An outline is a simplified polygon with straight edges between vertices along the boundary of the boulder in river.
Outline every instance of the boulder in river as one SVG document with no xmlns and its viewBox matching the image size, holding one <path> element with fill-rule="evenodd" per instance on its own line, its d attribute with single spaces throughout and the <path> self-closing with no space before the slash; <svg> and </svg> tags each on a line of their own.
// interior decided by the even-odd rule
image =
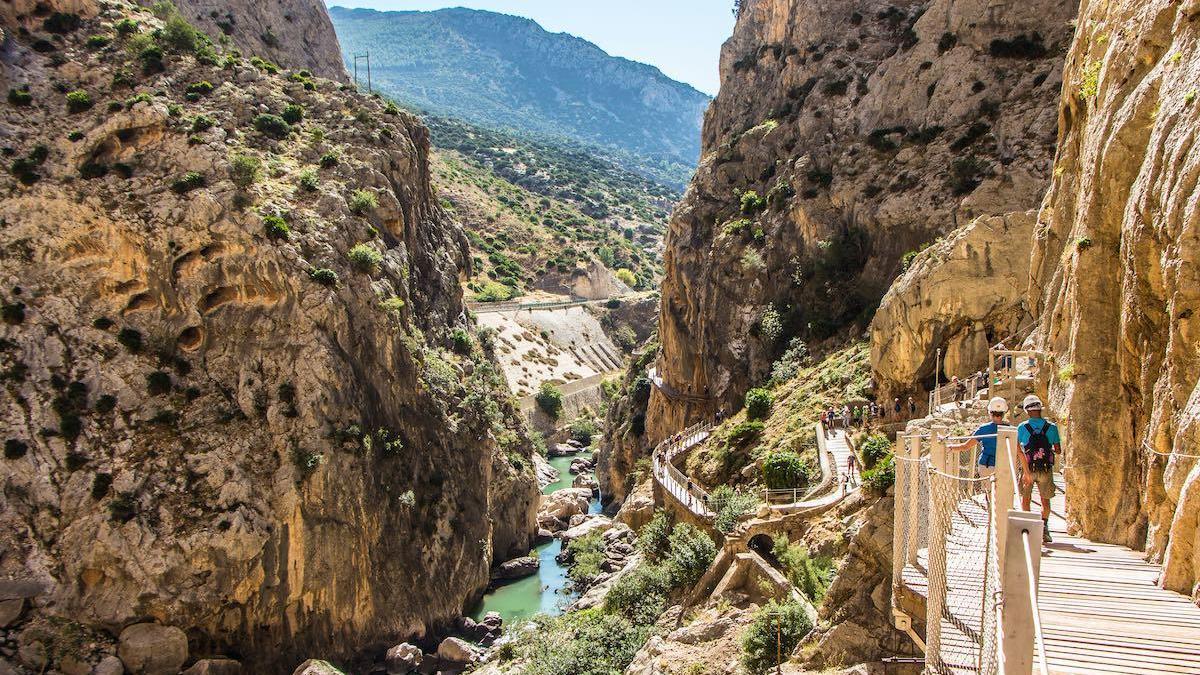
<svg viewBox="0 0 1200 675">
<path fill-rule="evenodd" d="M 547 486 L 557 481 L 560 476 L 560 472 L 555 468 L 539 453 L 534 453 L 533 458 L 533 463 L 536 477 L 539 487 L 543 489 Z"/>
<path fill-rule="evenodd" d="M 499 580 L 505 580 L 521 578 L 537 573 L 540 567 L 540 562 L 538 558 L 534 556 L 526 556 L 506 561 L 498 566 L 493 574 L 493 578 Z"/>
<path fill-rule="evenodd" d="M 542 523 L 544 517 L 548 519 L 569 520 L 572 515 L 586 513 L 592 492 L 588 489 L 572 488 L 557 491 L 548 495 L 542 495 L 538 513 L 538 523 Z"/>
<path fill-rule="evenodd" d="M 563 457 L 577 454 L 582 448 L 565 443 L 561 444 L 556 444 L 550 447 L 547 452 L 548 457 Z"/>
<path fill-rule="evenodd" d="M 593 532 L 603 532 L 609 529 L 613 526 L 611 519 L 598 515 L 593 515 L 582 522 L 568 529 L 560 534 L 563 541 L 564 546 L 572 540 L 585 536 Z"/>
<path fill-rule="evenodd" d="M 385 666 L 389 675 L 406 675 L 416 670 L 422 663 L 424 656 L 421 649 L 406 642 L 389 648 L 385 656 Z"/>
<path fill-rule="evenodd" d="M 342 671 L 335 667 L 327 661 L 315 659 L 310 659 L 299 665 L 292 675 L 346 675 Z"/>
<path fill-rule="evenodd" d="M 211 658 L 198 660 L 190 667 L 181 674 L 184 675 L 240 675 L 244 672 L 241 665 L 238 661 L 226 658 Z"/>
<path fill-rule="evenodd" d="M 479 660 L 481 655 L 477 649 L 467 642 L 459 638 L 449 637 L 443 640 L 439 645 L 437 651 L 437 657 L 441 660 L 453 663 L 473 663 Z"/>
<path fill-rule="evenodd" d="M 587 489 L 594 493 L 599 490 L 599 484 L 596 478 L 591 473 L 581 473 L 574 478 L 572 485 L 575 488 L 580 488 Z"/>
</svg>

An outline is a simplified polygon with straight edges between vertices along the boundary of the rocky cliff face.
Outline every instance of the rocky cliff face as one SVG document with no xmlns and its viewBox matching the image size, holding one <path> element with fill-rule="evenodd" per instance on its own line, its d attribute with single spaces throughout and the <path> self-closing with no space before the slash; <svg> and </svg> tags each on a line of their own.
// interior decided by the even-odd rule
<svg viewBox="0 0 1200 675">
<path fill-rule="evenodd" d="M 887 4 L 865 0 L 748 0 L 722 55 L 723 90 L 706 115 L 702 164 L 668 231 L 660 331 L 663 348 L 659 371 L 675 389 L 705 402 L 670 401 L 656 392 L 649 408 L 650 437 L 659 439 L 696 417 L 736 403 L 749 386 L 759 381 L 792 335 L 818 341 L 867 320 L 897 272 L 902 255 L 981 214 L 1002 214 L 1035 208 L 1049 179 L 1055 129 L 1054 102 L 1077 3 L 1072 0 L 997 3 L 980 0 L 912 0 Z"/>
<path fill-rule="evenodd" d="M 1034 283 L 1031 292 L 1042 318 L 1041 342 L 1055 355 L 1058 375 L 1051 383 L 1051 404 L 1061 413 L 1069 439 L 1068 500 L 1070 514 L 1087 536 L 1139 546 L 1146 543 L 1152 556 L 1165 559 L 1164 585 L 1200 598 L 1200 539 L 1197 534 L 1200 489 L 1200 363 L 1193 323 L 1200 300 L 1197 265 L 1200 254 L 1194 215 L 1200 159 L 1190 138 L 1198 117 L 1195 86 L 1200 60 L 1196 45 L 1200 4 L 1194 0 L 1122 0 L 1085 4 L 1077 23 L 1079 30 L 1067 61 L 1055 177 L 1040 219 L 1033 247 Z"/>
<path fill-rule="evenodd" d="M 248 55 L 256 55 L 295 70 L 307 69 L 318 76 L 343 82 L 349 79 L 332 23 L 322 0 L 276 0 L 272 2 L 260 2 L 241 0 L 218 2 L 211 0 L 176 0 L 175 4 L 189 21 L 215 38 L 227 37 L 232 44 Z"/>
<path fill-rule="evenodd" d="M 988 348 L 1030 324 L 1032 317 L 1025 293 L 1029 278 L 1030 246 L 1036 218 L 1035 211 L 992 217 L 981 217 L 947 236 L 916 257 L 905 274 L 899 277 L 885 296 L 871 324 L 871 360 L 879 400 L 885 401 L 933 388 L 938 349 L 942 349 L 940 382 L 946 382 L 949 376 L 965 377 L 988 364 Z"/>
<path fill-rule="evenodd" d="M 186 629 L 193 653 L 240 654 L 255 672 L 288 671 L 306 655 L 347 655 L 366 645 L 424 633 L 453 618 L 486 586 L 492 560 L 528 550 L 538 492 L 528 459 L 531 449 L 492 355 L 449 338 L 465 324 L 459 281 L 469 264 L 465 236 L 438 206 L 429 184 L 428 133 L 416 119 L 332 83 L 233 58 L 179 25 L 152 38 L 160 19 L 126 5 L 63 1 L 43 10 L 6 4 L 6 31 L 22 25 L 30 32 L 4 43 L 0 85 L 10 91 L 0 131 L 11 171 L 0 177 L 0 373 L 0 410 L 6 452 L 0 462 L 0 578 L 34 580 L 44 589 L 33 602 L 36 613 L 117 634 L 126 624 L 152 619 Z"/>
</svg>

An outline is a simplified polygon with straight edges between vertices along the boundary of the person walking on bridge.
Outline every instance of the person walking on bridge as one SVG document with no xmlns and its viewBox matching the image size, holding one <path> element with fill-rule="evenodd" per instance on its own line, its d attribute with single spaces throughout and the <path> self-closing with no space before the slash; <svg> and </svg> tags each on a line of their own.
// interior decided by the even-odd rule
<svg viewBox="0 0 1200 675">
<path fill-rule="evenodd" d="M 968 439 L 961 443 L 948 445 L 948 449 L 954 452 L 961 452 L 976 446 L 980 449 L 977 460 L 977 477 L 982 478 L 991 477 L 995 472 L 998 426 L 1005 424 L 1004 417 L 1008 410 L 1007 401 L 1001 397 L 992 397 L 987 406 L 991 421 L 978 427 Z"/>
<path fill-rule="evenodd" d="M 1043 540 L 1046 544 L 1052 541 L 1048 524 L 1051 507 L 1051 500 L 1055 493 L 1055 486 L 1053 477 L 1056 455 L 1061 452 L 1061 442 L 1057 425 L 1043 418 L 1043 404 L 1039 397 L 1031 394 L 1024 399 L 1022 407 L 1030 417 L 1018 427 L 1018 441 L 1023 451 L 1020 455 L 1022 466 L 1022 473 L 1019 486 L 1024 510 L 1029 512 L 1032 498 L 1033 486 L 1037 484 L 1041 506 L 1041 514 L 1044 522 Z"/>
</svg>

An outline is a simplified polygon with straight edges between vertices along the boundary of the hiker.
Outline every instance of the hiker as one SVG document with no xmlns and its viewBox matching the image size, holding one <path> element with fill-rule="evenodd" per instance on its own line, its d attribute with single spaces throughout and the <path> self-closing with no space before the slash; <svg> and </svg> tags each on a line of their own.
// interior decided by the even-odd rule
<svg viewBox="0 0 1200 675">
<path fill-rule="evenodd" d="M 997 368 L 1002 372 L 1011 369 L 1012 365 L 1012 357 L 1009 355 L 1001 355 L 997 363 Z M 993 349 L 997 351 L 1007 351 L 1007 350 L 1003 342 L 998 342 Z"/>
<path fill-rule="evenodd" d="M 1023 510 L 1029 512 L 1034 484 L 1038 488 L 1042 517 L 1044 522 L 1043 543 L 1052 542 L 1048 524 L 1051 507 L 1051 500 L 1055 493 L 1053 474 L 1056 455 L 1061 452 L 1061 441 L 1057 426 L 1042 417 L 1043 404 L 1038 396 L 1031 394 L 1024 399 L 1022 406 L 1030 418 L 1018 426 L 1018 441 L 1023 451 L 1020 455 L 1022 470 L 1019 486 Z"/>
<path fill-rule="evenodd" d="M 819 418 L 822 428 L 823 435 L 825 438 L 829 438 L 829 421 L 828 411 L 822 410 L 820 414 Z"/>
<path fill-rule="evenodd" d="M 858 471 L 858 461 L 853 452 L 848 456 L 847 465 L 847 473 L 848 483 L 852 481 L 856 487 L 858 483 L 857 477 Z"/>
<path fill-rule="evenodd" d="M 914 397 L 910 395 L 907 402 L 909 410 L 910 418 L 911 419 L 916 417 L 917 407 Z"/>
<path fill-rule="evenodd" d="M 979 452 L 976 469 L 977 477 L 982 478 L 991 477 L 995 472 L 998 427 L 1005 423 L 1004 417 L 1008 410 L 1007 401 L 1001 397 L 993 397 L 989 402 L 987 407 L 991 421 L 980 426 L 973 432 L 971 437 L 961 443 L 949 446 L 949 450 L 956 452 L 967 450 L 974 446 L 979 447 Z"/>
<path fill-rule="evenodd" d="M 963 381 L 956 376 L 953 376 L 952 380 L 954 395 L 954 401 L 957 407 L 962 407 L 966 394 L 966 387 Z"/>
<path fill-rule="evenodd" d="M 842 412 L 843 422 L 843 428 L 848 432 L 850 428 L 851 424 L 851 410 L 848 404 L 844 404 Z"/>
<path fill-rule="evenodd" d="M 902 405 L 901 401 L 899 397 L 895 397 L 893 405 L 893 411 L 896 422 L 901 419 L 902 411 Z"/>
</svg>

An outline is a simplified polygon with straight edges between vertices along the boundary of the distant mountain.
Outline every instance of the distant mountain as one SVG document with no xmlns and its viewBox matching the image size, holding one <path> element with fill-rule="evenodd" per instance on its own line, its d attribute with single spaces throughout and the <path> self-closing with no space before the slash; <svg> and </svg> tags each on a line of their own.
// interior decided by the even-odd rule
<svg viewBox="0 0 1200 675">
<path fill-rule="evenodd" d="M 670 79 L 655 67 L 611 56 L 592 43 L 570 35 L 548 33 L 532 20 L 497 13 L 458 8 L 426 12 L 391 12 L 333 7 L 329 11 L 348 63 L 352 54 L 370 50 L 373 82 L 378 89 L 412 107 L 485 125 L 541 135 L 563 137 L 604 148 L 629 168 L 681 189 L 698 163 L 701 119 L 711 98 L 687 85 Z"/>
</svg>

